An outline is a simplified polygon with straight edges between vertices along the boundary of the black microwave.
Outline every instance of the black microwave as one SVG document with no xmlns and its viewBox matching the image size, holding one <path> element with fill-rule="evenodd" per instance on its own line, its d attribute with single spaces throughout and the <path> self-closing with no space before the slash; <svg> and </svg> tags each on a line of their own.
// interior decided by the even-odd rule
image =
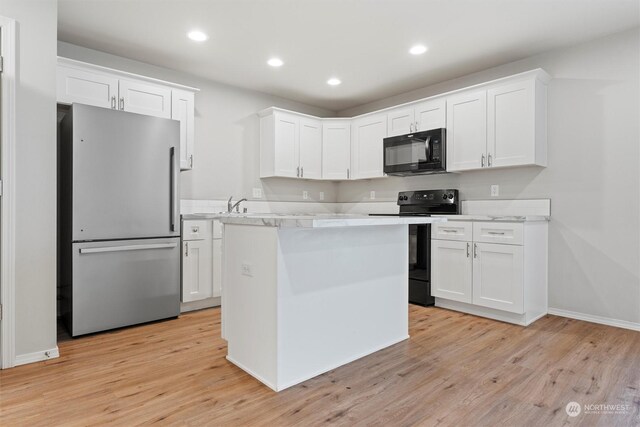
<svg viewBox="0 0 640 427">
<path fill-rule="evenodd" d="M 401 175 L 403 176 L 417 174 L 442 173 L 446 172 L 446 148 L 445 144 L 446 134 L 446 129 L 442 128 L 385 138 L 383 141 L 384 163 L 384 173 L 391 175 Z"/>
</svg>

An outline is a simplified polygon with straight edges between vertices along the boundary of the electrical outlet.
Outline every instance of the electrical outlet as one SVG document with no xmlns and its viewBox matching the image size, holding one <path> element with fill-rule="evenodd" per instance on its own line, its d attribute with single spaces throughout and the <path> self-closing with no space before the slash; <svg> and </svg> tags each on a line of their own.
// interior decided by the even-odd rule
<svg viewBox="0 0 640 427">
<path fill-rule="evenodd" d="M 262 189 L 260 188 L 253 188 L 253 197 L 254 199 L 258 199 L 262 198 Z"/>
<path fill-rule="evenodd" d="M 308 191 L 304 190 L 306 191 L 303 191 L 303 199 L 306 200 L 308 199 Z"/>
<path fill-rule="evenodd" d="M 373 191 L 372 189 L 370 192 L 370 199 L 373 200 L 376 198 L 375 193 L 374 189 Z"/>
<path fill-rule="evenodd" d="M 241 274 L 247 276 L 251 277 L 253 276 L 252 272 L 252 268 L 251 264 L 244 262 L 241 265 Z"/>
<path fill-rule="evenodd" d="M 494 197 L 498 197 L 499 195 L 499 185 L 491 185 L 491 196 Z"/>
<path fill-rule="evenodd" d="M 324 192 L 322 191 L 320 192 L 319 193 L 319 200 L 322 201 L 324 200 Z"/>
</svg>

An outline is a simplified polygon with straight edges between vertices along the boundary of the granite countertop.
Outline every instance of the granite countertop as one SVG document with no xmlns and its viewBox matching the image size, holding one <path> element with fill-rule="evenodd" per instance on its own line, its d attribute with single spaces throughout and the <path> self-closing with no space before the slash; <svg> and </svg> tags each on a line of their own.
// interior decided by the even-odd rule
<svg viewBox="0 0 640 427">
<path fill-rule="evenodd" d="M 446 222 L 447 218 L 419 217 L 378 216 L 360 215 L 338 214 L 253 214 L 222 214 L 217 217 L 223 224 L 246 225 L 254 225 L 284 228 L 290 227 L 311 228 L 343 227 L 360 226 L 395 225 L 422 224 L 437 222 Z"/>
<path fill-rule="evenodd" d="M 549 216 L 534 215 L 514 216 L 475 215 L 432 215 L 432 217 L 445 218 L 450 221 L 484 221 L 507 222 L 523 222 L 546 221 L 550 220 Z"/>
</svg>

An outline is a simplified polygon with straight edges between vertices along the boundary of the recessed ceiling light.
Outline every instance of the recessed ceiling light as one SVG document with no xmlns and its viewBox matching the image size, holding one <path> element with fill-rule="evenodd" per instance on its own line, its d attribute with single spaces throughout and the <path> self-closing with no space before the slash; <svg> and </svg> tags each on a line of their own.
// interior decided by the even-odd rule
<svg viewBox="0 0 640 427">
<path fill-rule="evenodd" d="M 204 33 L 200 31 L 196 30 L 190 32 L 186 35 L 192 40 L 198 42 L 202 42 L 208 39 L 208 36 Z"/>
<path fill-rule="evenodd" d="M 426 52 L 427 51 L 427 47 L 423 45 L 416 45 L 412 47 L 411 48 L 409 51 L 412 55 L 420 55 Z"/>
<path fill-rule="evenodd" d="M 267 61 L 268 65 L 269 65 L 273 67 L 279 67 L 283 65 L 284 63 L 281 59 L 277 58 L 272 58 Z"/>
<path fill-rule="evenodd" d="M 332 86 L 336 86 L 340 84 L 341 84 L 341 80 L 337 78 L 331 78 L 327 81 L 327 85 L 328 84 Z"/>
</svg>

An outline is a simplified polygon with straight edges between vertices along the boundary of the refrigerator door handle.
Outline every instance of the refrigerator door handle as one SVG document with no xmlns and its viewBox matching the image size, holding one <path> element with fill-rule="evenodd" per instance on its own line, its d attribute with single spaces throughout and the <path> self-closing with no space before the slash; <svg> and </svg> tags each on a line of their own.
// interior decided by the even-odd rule
<svg viewBox="0 0 640 427">
<path fill-rule="evenodd" d="M 177 247 L 177 243 L 159 243 L 157 244 L 129 245 L 121 246 L 101 247 L 87 248 L 83 248 L 79 249 L 80 254 L 102 253 L 111 252 L 115 252 L 130 251 L 139 250 L 162 249 L 169 249 Z"/>
<path fill-rule="evenodd" d="M 177 187 L 178 181 L 176 163 L 175 147 L 171 147 L 170 150 L 170 217 L 170 231 L 176 231 L 176 227 L 175 225 L 177 216 L 176 212 L 178 205 L 176 198 L 178 193 L 178 189 Z"/>
</svg>

